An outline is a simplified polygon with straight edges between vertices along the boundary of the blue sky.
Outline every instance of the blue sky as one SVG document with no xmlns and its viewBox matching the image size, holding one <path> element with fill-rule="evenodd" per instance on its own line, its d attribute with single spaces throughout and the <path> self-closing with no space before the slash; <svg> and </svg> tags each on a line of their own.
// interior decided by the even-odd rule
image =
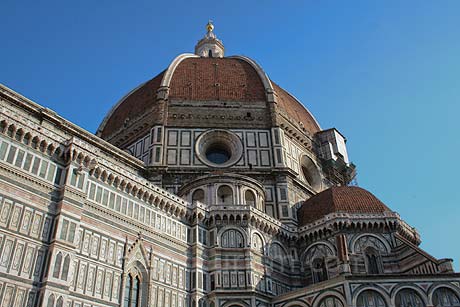
<svg viewBox="0 0 460 307">
<path fill-rule="evenodd" d="M 457 235 L 460 212 L 460 189 L 457 182 L 460 171 L 456 156 L 460 149 L 458 116 L 460 109 L 460 1 L 292 1 L 201 1 L 197 3 L 170 1 L 22 1 L 2 0 L 0 26 L 2 33 L 0 82 L 94 133 L 109 108 L 131 89 L 162 71 L 177 54 L 193 51 L 194 44 L 204 35 L 207 19 L 214 19 L 216 35 L 225 43 L 227 55 L 242 54 L 255 59 L 272 79 L 300 99 L 316 117 L 323 128 L 336 127 L 347 137 L 350 158 L 358 166 L 358 184 L 375 194 L 422 234 L 422 247 L 437 258 L 453 258 L 458 269 L 460 260 L 460 246 Z"/>
</svg>

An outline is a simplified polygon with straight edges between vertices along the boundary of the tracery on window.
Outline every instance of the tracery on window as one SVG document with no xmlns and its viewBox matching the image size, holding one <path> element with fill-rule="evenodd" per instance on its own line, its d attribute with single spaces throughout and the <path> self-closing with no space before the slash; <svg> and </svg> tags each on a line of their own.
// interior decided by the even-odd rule
<svg viewBox="0 0 460 307">
<path fill-rule="evenodd" d="M 380 274 L 381 272 L 381 268 L 380 257 L 379 253 L 375 248 L 371 247 L 367 247 L 364 252 L 365 260 L 368 274 Z"/>
<path fill-rule="evenodd" d="M 327 268 L 325 263 L 325 259 L 323 258 L 317 258 L 312 261 L 312 266 L 311 266 L 313 282 L 315 283 L 327 280 L 328 278 Z"/>
<path fill-rule="evenodd" d="M 323 299 L 319 305 L 319 307 L 343 307 L 343 305 L 341 301 L 336 297 L 332 296 L 328 296 Z"/>
<path fill-rule="evenodd" d="M 366 290 L 359 294 L 357 301 L 357 307 L 386 307 L 386 304 L 383 298 L 378 292 L 371 290 Z"/>
<path fill-rule="evenodd" d="M 445 287 L 441 287 L 441 288 L 436 289 L 433 295 L 433 305 L 436 307 L 442 307 L 440 306 L 447 307 L 456 307 L 460 306 L 460 301 L 457 295 L 450 289 Z"/>
<path fill-rule="evenodd" d="M 233 229 L 229 229 L 222 233 L 221 238 L 221 247 L 228 248 L 240 248 L 244 246 L 244 241 L 243 236 L 240 231 Z"/>
<path fill-rule="evenodd" d="M 400 291 L 399 291 L 396 296 L 396 307 L 424 307 L 424 305 L 423 301 L 420 297 L 416 292 L 415 290 L 411 289 L 404 289 Z"/>
<path fill-rule="evenodd" d="M 124 292 L 124 307 L 140 307 L 141 305 L 141 280 L 139 276 L 139 275 L 134 272 L 131 273 L 127 275 Z"/>
<path fill-rule="evenodd" d="M 62 258 L 62 254 L 63 253 L 59 252 L 56 257 L 54 265 L 53 276 L 55 278 L 59 278 L 60 270 L 61 270 Z"/>
</svg>

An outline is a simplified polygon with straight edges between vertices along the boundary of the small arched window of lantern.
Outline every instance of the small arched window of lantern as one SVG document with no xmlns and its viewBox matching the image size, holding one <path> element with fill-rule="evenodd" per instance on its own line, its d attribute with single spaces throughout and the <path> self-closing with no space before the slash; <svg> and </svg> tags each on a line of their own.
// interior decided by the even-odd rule
<svg viewBox="0 0 460 307">
<path fill-rule="evenodd" d="M 223 185 L 219 187 L 217 191 L 217 203 L 229 205 L 233 203 L 233 191 L 231 187 L 227 185 Z"/>
<path fill-rule="evenodd" d="M 245 204 L 248 205 L 255 207 L 256 207 L 256 197 L 253 191 L 249 190 L 246 190 L 245 193 Z"/>
<path fill-rule="evenodd" d="M 198 189 L 194 191 L 192 195 L 192 203 L 199 202 L 204 203 L 205 201 L 205 194 L 203 189 Z"/>
<path fill-rule="evenodd" d="M 226 248 L 240 248 L 244 246 L 244 242 L 243 235 L 237 230 L 233 229 L 229 229 L 222 233 L 220 243 L 221 247 Z"/>
<path fill-rule="evenodd" d="M 342 303 L 337 297 L 333 296 L 328 296 L 324 298 L 320 301 L 319 307 L 343 307 L 343 305 Z"/>
<path fill-rule="evenodd" d="M 382 273 L 381 266 L 380 255 L 378 251 L 375 248 L 371 247 L 367 247 L 364 251 L 365 261 L 368 274 L 378 274 Z"/>
<path fill-rule="evenodd" d="M 395 303 L 396 307 L 424 307 L 424 303 L 422 299 L 417 293 L 415 290 L 411 289 L 404 289 L 400 291 L 399 291 L 396 296 Z"/>
<path fill-rule="evenodd" d="M 357 307 L 385 307 L 387 306 L 384 299 L 383 298 L 378 292 L 371 290 L 365 290 L 359 294 L 357 301 Z"/>
<path fill-rule="evenodd" d="M 131 274 L 129 274 L 126 281 L 125 288 L 124 307 L 139 307 L 140 305 L 140 292 L 141 294 L 140 288 L 141 284 L 139 276 L 134 276 Z"/>
<path fill-rule="evenodd" d="M 460 306 L 460 301 L 458 296 L 450 289 L 445 287 L 441 287 L 441 288 L 436 289 L 433 295 L 433 305 L 436 307 L 455 307 Z"/>
<path fill-rule="evenodd" d="M 325 260 L 322 256 L 321 258 L 315 258 L 312 262 L 311 267 L 313 283 L 321 282 L 327 280 L 328 278 L 328 274 L 326 265 Z"/>
</svg>

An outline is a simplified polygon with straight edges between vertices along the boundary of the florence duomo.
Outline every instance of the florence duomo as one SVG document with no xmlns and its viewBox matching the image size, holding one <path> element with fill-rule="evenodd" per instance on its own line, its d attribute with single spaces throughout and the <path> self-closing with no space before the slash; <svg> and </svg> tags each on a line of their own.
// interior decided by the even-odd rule
<svg viewBox="0 0 460 307">
<path fill-rule="evenodd" d="M 292 94 L 275 83 L 276 78 L 250 57 L 226 54 L 224 43 L 210 20 L 192 53 L 179 54 L 168 65 L 113 104 L 95 133 L 90 133 L 43 105 L 38 104 L 0 84 L 0 306 L 90 307 L 391 307 L 460 306 L 460 274 L 454 272 L 452 259 L 437 259 L 419 247 L 422 239 L 417 230 L 370 192 L 354 183 L 357 169 L 347 151 L 346 137 L 338 127 L 322 127 L 313 114 Z"/>
</svg>

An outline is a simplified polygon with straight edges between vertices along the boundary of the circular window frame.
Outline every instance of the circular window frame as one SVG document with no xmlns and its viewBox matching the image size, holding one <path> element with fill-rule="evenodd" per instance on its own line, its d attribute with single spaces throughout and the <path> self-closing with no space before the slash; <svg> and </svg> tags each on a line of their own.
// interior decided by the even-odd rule
<svg viewBox="0 0 460 307">
<path fill-rule="evenodd" d="M 243 146 L 240 138 L 235 134 L 227 130 L 220 129 L 216 129 L 207 131 L 201 134 L 196 141 L 195 146 L 195 152 L 199 160 L 204 164 L 211 167 L 216 168 L 226 168 L 230 167 L 239 162 L 242 156 L 243 152 Z M 207 150 L 214 147 L 225 147 L 229 152 L 230 156 L 228 160 L 222 163 L 215 163 L 211 161 L 207 158 Z"/>
</svg>

